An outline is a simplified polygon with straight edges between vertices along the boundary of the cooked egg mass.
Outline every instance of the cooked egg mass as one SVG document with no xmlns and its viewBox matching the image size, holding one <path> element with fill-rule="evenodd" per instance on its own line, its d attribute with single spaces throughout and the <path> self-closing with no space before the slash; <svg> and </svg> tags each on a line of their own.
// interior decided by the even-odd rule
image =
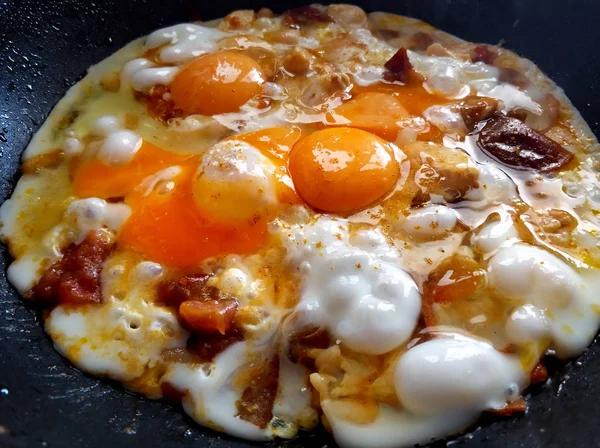
<svg viewBox="0 0 600 448">
<path fill-rule="evenodd" d="M 58 351 L 84 372 L 112 379 L 150 398 L 176 400 L 197 423 L 240 438 L 257 441 L 293 437 L 322 423 L 341 447 L 407 447 L 461 433 L 482 414 L 509 415 L 525 412 L 528 385 L 545 380 L 544 355 L 565 359 L 579 355 L 591 343 L 600 325 L 599 144 L 564 94 L 531 62 L 499 47 L 465 42 L 417 20 L 385 13 L 366 13 L 353 5 L 313 5 L 277 15 L 266 9 L 236 11 L 218 21 L 173 25 L 132 42 L 96 66 L 61 99 L 23 153 L 23 174 L 10 198 L 0 206 L 0 235 L 14 259 L 6 276 L 27 302 L 43 310 L 44 324 Z"/>
</svg>

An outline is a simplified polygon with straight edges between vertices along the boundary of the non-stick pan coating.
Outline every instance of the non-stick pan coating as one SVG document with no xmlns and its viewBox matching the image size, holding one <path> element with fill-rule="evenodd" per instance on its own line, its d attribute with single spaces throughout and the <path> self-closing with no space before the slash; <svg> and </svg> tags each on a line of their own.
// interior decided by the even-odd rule
<svg viewBox="0 0 600 448">
<path fill-rule="evenodd" d="M 0 255 L 0 446 L 36 447 L 185 446 L 220 448 L 254 446 L 198 427 L 177 408 L 128 393 L 117 385 L 90 377 L 74 369 L 56 352 L 31 311 L 22 305 L 18 296 L 6 283 L 5 273 L 9 258 L 3 246 Z M 66 90 L 84 75 L 86 68 L 108 56 L 129 41 L 162 26 L 188 20 L 216 18 L 236 9 L 270 7 L 276 11 L 302 5 L 299 1 L 115 0 L 21 0 L 0 0 L 0 201 L 9 196 L 17 179 L 20 154 L 31 137 Z M 563 88 L 598 136 L 600 132 L 600 34 L 597 30 L 600 17 L 600 3 L 593 0 L 564 2 L 542 0 L 482 1 L 454 0 L 376 0 L 356 2 L 368 11 L 381 10 L 418 17 L 467 40 L 500 43 L 533 60 Z M 456 447 L 501 447 L 600 446 L 600 347 L 595 344 L 576 362 L 559 368 L 553 379 L 530 399 L 530 411 L 527 416 L 488 423 L 471 435 L 458 440 Z M 288 442 L 289 447 L 336 445 L 323 431 Z"/>
</svg>

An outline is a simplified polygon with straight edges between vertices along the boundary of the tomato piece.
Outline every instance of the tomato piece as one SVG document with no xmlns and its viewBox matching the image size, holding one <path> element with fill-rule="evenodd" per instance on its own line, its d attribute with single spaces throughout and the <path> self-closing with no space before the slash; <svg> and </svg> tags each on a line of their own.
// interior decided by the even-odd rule
<svg viewBox="0 0 600 448">
<path fill-rule="evenodd" d="M 458 301 L 472 296 L 477 290 L 485 285 L 485 273 L 475 260 L 462 256 L 454 256 L 443 261 L 429 276 L 425 286 L 426 294 L 433 303 L 449 303 Z"/>
<path fill-rule="evenodd" d="M 181 303 L 179 310 L 180 316 L 190 330 L 205 333 L 214 333 L 218 332 L 224 334 L 232 328 L 239 303 L 234 299 L 221 299 L 219 300 L 209 300 L 203 301 L 195 300 L 191 300 Z"/>
</svg>

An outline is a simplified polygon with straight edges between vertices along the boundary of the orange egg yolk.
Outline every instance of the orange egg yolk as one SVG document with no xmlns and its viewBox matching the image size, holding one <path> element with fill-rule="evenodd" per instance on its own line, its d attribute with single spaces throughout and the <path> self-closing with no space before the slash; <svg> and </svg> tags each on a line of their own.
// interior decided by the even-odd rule
<svg viewBox="0 0 600 448">
<path fill-rule="evenodd" d="M 265 243 L 267 238 L 267 228 L 265 219 L 249 222 L 225 224 L 221 222 L 215 222 L 196 207 L 192 194 L 193 177 L 197 167 L 192 165 L 182 167 L 181 173 L 171 180 L 172 184 L 168 192 L 160 188 L 156 188 L 149 192 L 144 188 L 137 188 L 125 199 L 132 209 L 132 215 L 121 229 L 119 239 L 121 243 L 145 255 L 148 259 L 177 268 L 194 269 L 206 258 L 229 253 L 242 254 L 257 252 Z"/>
<path fill-rule="evenodd" d="M 358 95 L 335 109 L 335 113 L 345 118 L 350 121 L 349 125 L 358 128 L 371 132 L 387 140 L 392 141 L 396 139 L 401 125 L 401 121 L 410 117 L 410 115 L 397 98 L 390 94 L 375 92 L 365 92 Z"/>
<path fill-rule="evenodd" d="M 254 59 L 240 53 L 223 51 L 200 56 L 189 63 L 176 75 L 171 85 L 171 97 L 176 106 L 186 112 L 192 114 L 212 115 L 238 111 L 241 106 L 260 93 L 264 79 L 264 75 L 260 66 Z"/>
<path fill-rule="evenodd" d="M 409 114 L 413 116 L 422 116 L 424 110 L 434 105 L 446 104 L 450 101 L 442 97 L 430 93 L 423 87 L 421 83 L 417 83 L 402 85 L 382 83 L 379 83 L 368 86 L 361 86 L 355 85 L 351 92 L 353 95 L 358 96 L 362 93 L 378 93 L 391 95 L 396 98 Z"/>
<path fill-rule="evenodd" d="M 393 150 L 387 142 L 374 134 L 358 129 L 347 127 L 322 129 L 297 142 L 290 155 L 289 168 L 297 193 L 313 208 L 329 212 L 346 213 L 360 210 L 373 203 L 393 189 L 399 177 L 399 165 L 395 158 Z"/>
<path fill-rule="evenodd" d="M 257 252 L 267 241 L 267 223 L 277 211 L 278 204 L 290 204 L 302 202 L 294 190 L 287 166 L 288 152 L 300 137 L 299 128 L 272 128 L 236 136 L 229 139 L 244 142 L 251 146 L 248 150 L 256 152 L 257 161 L 263 160 L 269 169 L 267 183 L 274 193 L 273 201 L 265 214 L 258 214 L 252 209 L 244 219 L 236 219 L 240 213 L 231 215 L 231 210 L 243 211 L 246 204 L 239 203 L 249 192 L 243 190 L 250 185 L 243 176 L 236 182 L 222 182 L 216 181 L 203 184 L 197 180 L 197 170 L 203 158 L 197 155 L 181 154 L 163 150 L 146 141 L 129 163 L 118 166 L 109 166 L 96 159 L 74 161 L 72 168 L 75 194 L 80 197 L 123 198 L 132 210 L 132 214 L 119 233 L 119 243 L 142 254 L 146 258 L 169 266 L 186 269 L 194 269 L 206 258 L 230 253 L 243 254 Z M 205 198 L 215 197 L 214 203 L 198 201 L 198 196 Z"/>
<path fill-rule="evenodd" d="M 294 145 L 301 136 L 301 130 L 297 127 L 276 127 L 264 129 L 258 131 L 237 135 L 229 138 L 246 142 L 252 145 L 272 160 L 287 160 L 289 153 Z"/>
<path fill-rule="evenodd" d="M 76 196 L 81 197 L 120 198 L 125 196 L 137 186 L 148 176 L 170 166 L 178 165 L 197 158 L 196 156 L 181 154 L 163 150 L 145 140 L 140 148 L 129 163 L 118 166 L 107 165 L 95 158 L 83 161 L 77 160 L 72 164 L 73 182 Z"/>
</svg>

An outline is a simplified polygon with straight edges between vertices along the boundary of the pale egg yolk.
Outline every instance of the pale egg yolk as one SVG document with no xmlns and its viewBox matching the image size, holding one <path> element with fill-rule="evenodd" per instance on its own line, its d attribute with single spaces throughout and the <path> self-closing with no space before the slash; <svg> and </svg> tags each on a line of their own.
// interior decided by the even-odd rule
<svg viewBox="0 0 600 448">
<path fill-rule="evenodd" d="M 229 138 L 248 143 L 256 148 L 276 166 L 275 174 L 278 181 L 277 188 L 277 194 L 281 203 L 290 204 L 302 203 L 294 188 L 292 180 L 289 173 L 288 166 L 289 154 L 295 144 L 301 138 L 301 130 L 297 127 L 275 127 L 244 134 L 240 134 Z"/>
<path fill-rule="evenodd" d="M 193 192 L 194 200 L 198 208 L 207 212 L 215 221 L 230 222 L 247 222 L 272 216 L 277 206 L 282 203 L 295 203 L 300 202 L 294 191 L 292 182 L 287 170 L 287 154 L 300 135 L 299 128 L 271 128 L 255 132 L 234 136 L 215 145 L 204 154 L 193 182 Z"/>
<path fill-rule="evenodd" d="M 358 128 L 371 132 L 387 140 L 392 141 L 396 139 L 401 125 L 401 121 L 410 117 L 410 115 L 397 98 L 389 94 L 377 92 L 366 92 L 358 95 L 335 109 L 335 113 L 345 118 L 350 121 L 349 125 Z"/>
<path fill-rule="evenodd" d="M 240 53 L 222 51 L 201 56 L 195 59 L 185 66 L 176 76 L 171 85 L 171 97 L 177 107 L 188 113 L 193 114 L 213 115 L 238 111 L 240 107 L 261 92 L 261 86 L 264 81 L 264 75 L 260 66 L 254 59 Z"/>
<path fill-rule="evenodd" d="M 225 140 L 215 145 L 204 154 L 200 165 L 194 177 L 192 192 L 196 206 L 201 210 L 205 210 L 215 219 L 222 222 L 246 222 L 266 216 L 278 204 L 275 188 L 275 173 L 276 167 L 254 147 L 245 142 L 234 140 Z"/>
<path fill-rule="evenodd" d="M 363 209 L 391 191 L 399 178 L 399 165 L 395 158 L 393 149 L 386 141 L 371 133 L 358 129 L 346 127 L 319 130 L 297 142 L 290 155 L 289 168 L 297 193 L 313 208 L 329 212 L 347 213 Z"/>
</svg>

